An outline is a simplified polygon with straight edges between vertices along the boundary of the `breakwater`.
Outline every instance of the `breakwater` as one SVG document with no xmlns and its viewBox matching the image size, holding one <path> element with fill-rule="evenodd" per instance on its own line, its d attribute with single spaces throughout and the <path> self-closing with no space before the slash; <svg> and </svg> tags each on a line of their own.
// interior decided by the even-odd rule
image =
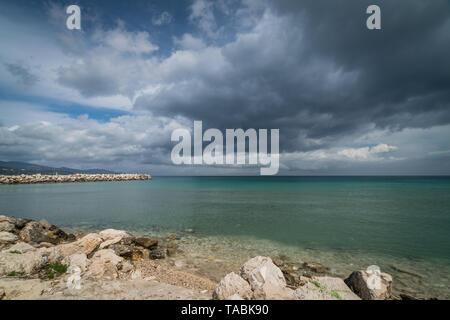
<svg viewBox="0 0 450 320">
<path fill-rule="evenodd" d="M 60 183 L 83 182 L 117 181 L 149 180 L 151 180 L 151 176 L 147 174 L 82 174 L 60 175 L 46 175 L 37 174 L 33 175 L 18 175 L 14 176 L 8 175 L 0 175 L 0 184 L 28 184 L 51 183 Z"/>
</svg>

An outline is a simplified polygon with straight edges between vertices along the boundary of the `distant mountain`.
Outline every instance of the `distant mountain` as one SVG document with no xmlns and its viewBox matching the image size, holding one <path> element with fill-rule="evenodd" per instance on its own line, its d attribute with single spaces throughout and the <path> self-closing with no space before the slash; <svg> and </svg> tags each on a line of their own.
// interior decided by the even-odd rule
<svg viewBox="0 0 450 320">
<path fill-rule="evenodd" d="M 82 170 L 63 167 L 61 168 L 56 168 L 21 162 L 16 162 L 12 161 L 8 162 L 0 161 L 0 175 L 9 175 L 32 174 L 44 174 L 51 175 L 55 174 L 64 175 L 80 173 L 81 174 L 114 174 L 115 172 L 102 169 L 92 169 Z"/>
</svg>

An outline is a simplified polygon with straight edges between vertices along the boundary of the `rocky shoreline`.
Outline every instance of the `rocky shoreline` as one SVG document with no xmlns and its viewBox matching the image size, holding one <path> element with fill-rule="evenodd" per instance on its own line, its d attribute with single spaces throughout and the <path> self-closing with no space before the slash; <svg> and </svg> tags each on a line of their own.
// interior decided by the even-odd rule
<svg viewBox="0 0 450 320">
<path fill-rule="evenodd" d="M 150 237 L 136 237 L 126 231 L 110 229 L 88 234 L 69 234 L 45 220 L 37 221 L 6 216 L 0 216 L 0 299 L 221 299 L 239 299 L 328 300 L 375 300 L 400 299 L 392 295 L 392 278 L 389 274 L 380 273 L 378 289 L 371 289 L 371 276 L 366 270 L 357 270 L 345 279 L 328 276 L 326 267 L 313 262 L 299 264 L 289 263 L 280 259 L 258 256 L 249 260 L 236 272 L 229 273 L 218 282 L 207 277 L 184 270 L 176 261 L 172 264 L 168 262 L 181 251 L 178 247 L 179 236 L 172 234 L 163 239 L 157 239 Z"/>
<path fill-rule="evenodd" d="M 60 175 L 46 175 L 37 174 L 33 175 L 0 175 L 0 184 L 29 184 L 52 183 L 62 183 L 85 182 L 115 181 L 122 181 L 145 180 L 152 180 L 151 176 L 147 174 L 82 174 Z"/>
</svg>

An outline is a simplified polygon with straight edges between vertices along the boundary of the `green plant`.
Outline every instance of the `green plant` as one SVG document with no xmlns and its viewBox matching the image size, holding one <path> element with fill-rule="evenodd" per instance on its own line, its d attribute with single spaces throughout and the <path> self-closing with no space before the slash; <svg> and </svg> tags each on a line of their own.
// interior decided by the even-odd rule
<svg viewBox="0 0 450 320">
<path fill-rule="evenodd" d="M 15 271 L 14 270 L 7 274 L 8 278 L 9 277 L 21 276 L 24 275 L 24 272 L 21 272 Z"/>
<path fill-rule="evenodd" d="M 65 273 L 67 271 L 68 267 L 68 266 L 59 262 L 52 262 L 54 263 L 49 263 L 46 270 L 46 274 L 49 279 L 52 279 L 56 276 L 54 275 L 58 276 Z"/>
<path fill-rule="evenodd" d="M 9 251 L 9 253 L 16 254 L 21 254 L 23 253 L 17 250 L 11 250 L 13 251 Z"/>
<path fill-rule="evenodd" d="M 320 291 L 324 293 L 328 293 L 334 297 L 339 300 L 343 300 L 343 298 L 339 295 L 337 291 L 333 290 L 328 290 L 327 287 L 321 284 L 317 281 L 311 281 Z M 342 290 L 341 292 L 348 292 L 343 290 Z M 339 289 L 338 291 L 340 291 Z"/>
</svg>

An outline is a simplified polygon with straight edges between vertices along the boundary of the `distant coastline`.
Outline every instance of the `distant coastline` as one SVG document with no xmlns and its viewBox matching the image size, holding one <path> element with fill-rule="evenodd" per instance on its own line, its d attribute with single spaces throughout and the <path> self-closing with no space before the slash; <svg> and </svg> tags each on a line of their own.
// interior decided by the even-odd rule
<svg viewBox="0 0 450 320">
<path fill-rule="evenodd" d="M 39 174 L 29 175 L 22 174 L 24 175 L 0 175 L 0 184 L 8 185 L 13 184 L 28 184 L 51 183 L 92 182 L 109 181 L 124 181 L 147 180 L 152 180 L 151 176 L 147 174 L 88 174 L 50 175 L 43 175 Z"/>
<path fill-rule="evenodd" d="M 14 161 L 0 161 L 0 174 L 7 175 L 20 175 L 24 174 L 29 175 L 37 174 L 48 175 L 58 175 L 81 174 L 116 174 L 121 172 L 116 172 L 108 170 L 102 169 L 77 169 L 65 167 L 52 167 L 39 165 L 31 163 L 22 162 Z"/>
</svg>

